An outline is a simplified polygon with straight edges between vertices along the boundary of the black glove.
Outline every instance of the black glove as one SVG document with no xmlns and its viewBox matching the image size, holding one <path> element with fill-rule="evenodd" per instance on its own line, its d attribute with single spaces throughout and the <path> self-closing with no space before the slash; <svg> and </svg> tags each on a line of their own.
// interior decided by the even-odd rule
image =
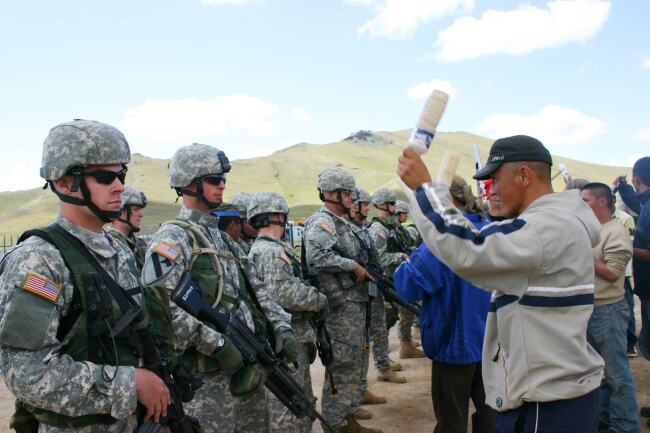
<svg viewBox="0 0 650 433">
<path fill-rule="evenodd" d="M 294 362 L 297 358 L 298 350 L 298 343 L 293 330 L 287 329 L 276 334 L 275 343 L 275 353 L 283 359 L 285 363 L 290 364 Z"/>
<path fill-rule="evenodd" d="M 307 343 L 308 355 L 309 363 L 312 364 L 314 363 L 317 356 L 317 352 L 318 352 L 317 348 L 316 343 L 312 342 L 308 342 L 310 343 Z"/>
<path fill-rule="evenodd" d="M 221 336 L 224 340 L 224 344 L 214 352 L 212 356 L 218 363 L 221 372 L 227 375 L 231 375 L 236 371 L 240 369 L 243 365 L 242 357 L 239 351 L 227 336 Z"/>
</svg>

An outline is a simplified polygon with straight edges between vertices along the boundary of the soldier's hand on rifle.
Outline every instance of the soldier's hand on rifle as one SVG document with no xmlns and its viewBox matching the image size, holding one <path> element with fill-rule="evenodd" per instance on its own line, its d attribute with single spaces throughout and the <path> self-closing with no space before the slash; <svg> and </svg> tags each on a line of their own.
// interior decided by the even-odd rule
<svg viewBox="0 0 650 433">
<path fill-rule="evenodd" d="M 243 365 L 242 357 L 240 352 L 227 336 L 222 336 L 224 344 L 217 348 L 212 355 L 219 365 L 220 371 L 226 375 L 231 375 L 240 369 Z"/>
<path fill-rule="evenodd" d="M 359 282 L 367 279 L 368 280 L 374 281 L 373 279 L 368 272 L 363 266 L 359 265 L 358 264 L 354 271 L 354 273 L 356 277 L 356 281 Z"/>
<path fill-rule="evenodd" d="M 146 411 L 144 422 L 153 419 L 157 423 L 163 417 L 167 416 L 167 408 L 171 403 L 171 399 L 169 391 L 167 387 L 160 377 L 148 370 L 140 368 L 135 368 L 135 374 L 136 390 L 137 400 L 145 407 Z"/>
<path fill-rule="evenodd" d="M 286 329 L 277 334 L 275 339 L 276 341 L 274 352 L 283 359 L 285 363 L 290 364 L 294 362 L 297 358 L 298 352 L 298 343 L 294 333 L 292 330 Z"/>
</svg>

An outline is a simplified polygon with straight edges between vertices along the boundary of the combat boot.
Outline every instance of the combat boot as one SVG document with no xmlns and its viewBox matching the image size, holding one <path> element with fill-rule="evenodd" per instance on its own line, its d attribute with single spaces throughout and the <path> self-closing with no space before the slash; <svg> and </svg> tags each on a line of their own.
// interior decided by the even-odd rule
<svg viewBox="0 0 650 433">
<path fill-rule="evenodd" d="M 378 396 L 367 390 L 365 390 L 362 395 L 360 403 L 362 405 L 368 405 L 383 404 L 387 402 L 386 398 L 382 396 Z"/>
<path fill-rule="evenodd" d="M 410 341 L 406 341 L 400 340 L 400 358 L 402 359 L 421 358 L 426 357 L 423 351 L 414 347 Z"/>
<path fill-rule="evenodd" d="M 354 417 L 353 415 L 349 415 L 346 417 L 347 425 L 339 429 L 339 433 L 383 433 L 383 431 L 379 429 L 375 429 L 361 426 Z"/>
<path fill-rule="evenodd" d="M 402 366 L 400 363 L 393 360 L 389 357 L 388 358 L 389 368 L 393 371 L 400 371 L 402 370 Z"/>
<path fill-rule="evenodd" d="M 372 414 L 371 412 L 362 408 L 359 408 L 353 415 L 354 418 L 360 420 L 364 420 L 371 419 L 373 415 Z"/>
<path fill-rule="evenodd" d="M 393 383 L 406 383 L 407 379 L 398 375 L 392 370 L 390 368 L 385 370 L 379 370 L 377 377 L 377 381 L 383 381 Z"/>
</svg>

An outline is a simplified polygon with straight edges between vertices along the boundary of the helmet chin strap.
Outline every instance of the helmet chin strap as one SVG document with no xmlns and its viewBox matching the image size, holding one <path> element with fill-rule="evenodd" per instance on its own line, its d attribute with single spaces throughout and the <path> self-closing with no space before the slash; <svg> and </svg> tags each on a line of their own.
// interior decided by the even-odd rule
<svg viewBox="0 0 650 433">
<path fill-rule="evenodd" d="M 194 182 L 196 187 L 196 193 L 186 189 L 180 190 L 182 189 L 176 189 L 179 196 L 186 195 L 191 196 L 196 198 L 200 201 L 210 209 L 215 209 L 221 205 L 221 202 L 209 201 L 204 195 L 202 186 L 202 182 L 201 178 L 197 178 Z"/>
<path fill-rule="evenodd" d="M 342 196 L 342 192 L 341 190 L 337 190 L 337 201 L 326 199 L 322 191 L 320 189 L 319 192 L 319 196 L 322 202 L 327 203 L 338 205 L 342 207 L 345 211 L 344 213 L 351 217 L 350 213 L 351 209 L 351 207 L 347 207 L 343 202 Z"/>
<path fill-rule="evenodd" d="M 90 192 L 83 177 L 83 173 L 77 171 L 73 173 L 73 184 L 71 188 L 71 192 L 75 192 L 81 189 L 82 198 L 75 197 L 63 194 L 56 189 L 52 181 L 48 181 L 49 184 L 53 192 L 58 196 L 61 201 L 78 206 L 86 206 L 102 221 L 106 223 L 119 219 L 121 215 L 121 211 L 110 211 L 102 210 L 93 203 Z"/>
<path fill-rule="evenodd" d="M 135 227 L 131 222 L 131 218 L 132 214 L 131 211 L 131 207 L 130 205 L 126 205 L 126 219 L 118 218 L 117 220 L 127 225 L 130 229 L 132 233 L 136 233 L 140 231 L 140 227 Z M 120 215 L 121 217 L 121 212 Z"/>
<path fill-rule="evenodd" d="M 384 207 L 381 207 L 377 205 L 375 205 L 375 208 L 379 210 L 381 210 L 386 212 L 391 216 L 395 214 L 395 213 L 390 211 L 387 205 L 384 209 Z"/>
</svg>

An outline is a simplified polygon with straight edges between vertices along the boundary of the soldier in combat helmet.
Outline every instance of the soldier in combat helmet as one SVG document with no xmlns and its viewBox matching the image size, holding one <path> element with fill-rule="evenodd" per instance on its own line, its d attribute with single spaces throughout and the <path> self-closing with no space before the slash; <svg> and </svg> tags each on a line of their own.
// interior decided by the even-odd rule
<svg viewBox="0 0 650 433">
<path fill-rule="evenodd" d="M 111 222 L 106 229 L 108 233 L 128 246 L 134 255 L 139 269 L 142 268 L 147 247 L 147 237 L 135 236 L 141 229 L 141 225 L 144 209 L 147 204 L 147 199 L 143 192 L 137 190 L 131 187 L 126 187 L 124 192 L 121 195 L 121 213 L 119 218 Z"/>
<path fill-rule="evenodd" d="M 342 167 L 327 168 L 318 176 L 317 187 L 324 206 L 306 220 L 303 238 L 310 277 L 317 279 L 321 291 L 327 296 L 330 312 L 326 326 L 332 339 L 333 353 L 335 361 L 326 368 L 326 375 L 332 374 L 339 392 L 335 395 L 329 394 L 326 380 L 323 387 L 322 398 L 323 415 L 339 431 L 345 433 L 358 432 L 369 433 L 378 431 L 360 425 L 353 414 L 359 409 L 363 365 L 364 333 L 358 330 L 365 322 L 369 274 L 357 260 L 343 256 L 359 258 L 360 246 L 350 223 L 345 218 L 353 204 L 353 198 L 356 193 L 356 185 L 353 176 Z"/>
<path fill-rule="evenodd" d="M 146 417 L 157 421 L 165 415 L 170 401 L 169 391 L 160 378 L 150 371 L 139 368 L 139 357 L 127 338 L 110 338 L 110 331 L 124 314 L 116 306 L 115 296 L 127 297 L 135 305 L 143 306 L 143 299 L 137 279 L 133 255 L 126 246 L 104 232 L 101 226 L 119 217 L 127 164 L 130 160 L 130 150 L 124 135 L 113 127 L 96 121 L 77 120 L 54 126 L 45 140 L 40 174 L 60 200 L 56 223 L 31 234 L 0 262 L 0 373 L 7 387 L 18 400 L 12 427 L 18 431 L 63 432 L 133 432 L 137 425 L 136 406 L 140 403 L 146 410 Z M 84 255 L 91 257 L 102 269 L 92 273 L 83 266 L 85 279 L 81 278 L 80 265 L 85 266 Z M 106 283 L 109 278 L 114 285 L 115 293 L 93 288 L 100 285 L 88 282 L 88 278 Z M 104 302 L 96 303 L 99 295 Z"/>
<path fill-rule="evenodd" d="M 248 221 L 247 211 L 250 201 L 253 196 L 253 193 L 241 192 L 232 196 L 230 204 L 237 206 L 240 211 L 241 231 L 237 242 L 247 255 L 259 232 Z"/>
<path fill-rule="evenodd" d="M 297 361 L 299 366 L 292 376 L 302 387 L 307 396 L 313 398 L 309 366 L 316 356 L 316 334 L 311 320 L 314 313 L 327 314 L 327 297 L 316 288 L 304 282 L 299 260 L 296 256 L 294 248 L 282 240 L 289 211 L 286 201 L 280 194 L 273 192 L 262 192 L 254 195 L 249 202 L 248 211 L 249 222 L 259 233 L 249 253 L 249 259 L 255 263 L 259 274 L 269 286 L 269 290 L 280 305 L 293 316 L 291 325 L 295 332 L 299 343 Z M 271 433 L 310 433 L 312 429 L 312 420 L 306 417 L 298 419 L 274 396 L 270 395 L 268 404 Z"/>
<path fill-rule="evenodd" d="M 377 210 L 377 217 L 373 218 L 372 223 L 369 230 L 378 252 L 382 264 L 391 277 L 394 273 L 396 268 L 407 259 L 411 251 L 408 247 L 401 242 L 396 231 L 395 224 L 391 219 L 396 212 L 396 204 L 397 198 L 395 193 L 387 188 L 380 188 L 372 195 L 372 202 Z M 425 353 L 416 348 L 412 340 L 411 329 L 413 322 L 413 313 L 401 307 L 398 307 L 400 322 L 399 328 L 400 342 L 400 358 L 404 359 L 411 358 L 425 358 Z M 389 327 L 395 323 L 394 319 L 389 321 Z"/>
<path fill-rule="evenodd" d="M 169 166 L 169 184 L 182 199 L 183 204 L 177 219 L 164 223 L 154 235 L 150 243 L 141 277 L 144 285 L 157 293 L 160 300 L 160 314 L 171 318 L 175 338 L 175 350 L 184 361 L 194 366 L 203 384 L 187 408 L 188 413 L 198 418 L 206 432 L 267 432 L 266 393 L 254 366 L 241 368 L 242 362 L 241 355 L 229 338 L 181 309 L 169 300 L 169 296 L 183 281 L 182 277 L 189 272 L 193 281 L 200 287 L 203 300 L 221 312 L 236 315 L 262 338 L 266 338 L 267 324 L 274 333 L 275 350 L 288 364 L 295 360 L 298 344 L 290 325 L 290 317 L 274 300 L 267 286 L 259 279 L 254 265 L 232 239 L 218 228 L 218 218 L 212 213 L 221 203 L 230 164 L 224 152 L 206 144 L 193 144 L 179 148 L 171 159 Z"/>
</svg>

